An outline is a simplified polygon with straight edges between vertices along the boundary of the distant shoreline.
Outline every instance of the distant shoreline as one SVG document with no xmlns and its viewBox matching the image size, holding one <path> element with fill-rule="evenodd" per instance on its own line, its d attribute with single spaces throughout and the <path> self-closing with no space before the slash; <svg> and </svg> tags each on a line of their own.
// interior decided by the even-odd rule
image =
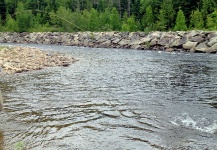
<svg viewBox="0 0 217 150">
<path fill-rule="evenodd" d="M 80 32 L 71 33 L 63 32 L 40 32 L 26 33 L 28 32 L 20 33 L 0 32 L 0 43 L 15 43 L 28 44 L 32 43 L 37 44 L 55 44 L 73 46 L 95 47 L 98 48 L 122 48 L 126 49 L 149 50 L 159 50 L 171 52 L 176 51 L 180 52 L 181 51 L 191 52 L 208 53 L 217 53 L 217 31 L 196 31 L 184 31 L 168 32 L 164 32 L 154 31 L 149 33 L 141 32 Z"/>
</svg>

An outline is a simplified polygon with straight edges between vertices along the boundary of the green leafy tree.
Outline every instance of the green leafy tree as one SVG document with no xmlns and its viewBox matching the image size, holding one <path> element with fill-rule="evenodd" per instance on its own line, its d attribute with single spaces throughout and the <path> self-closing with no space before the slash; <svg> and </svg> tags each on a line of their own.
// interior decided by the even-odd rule
<svg viewBox="0 0 217 150">
<path fill-rule="evenodd" d="M 12 32 L 18 32 L 19 30 L 18 23 L 12 18 L 10 14 L 7 14 L 6 21 L 6 30 Z"/>
<path fill-rule="evenodd" d="M 217 10 L 214 11 L 214 12 L 209 15 L 208 14 L 207 21 L 207 28 L 211 30 L 216 30 L 217 28 Z"/>
<path fill-rule="evenodd" d="M 98 17 L 99 19 L 98 11 L 93 8 L 92 8 L 90 12 L 89 25 L 89 30 L 92 31 L 98 31 L 99 29 L 99 22 Z"/>
<path fill-rule="evenodd" d="M 53 25 L 57 25 L 57 26 L 62 28 L 65 31 L 73 31 L 74 28 L 72 20 L 73 19 L 73 15 L 71 11 L 62 6 L 60 6 L 55 14 L 54 12 L 50 13 L 51 22 Z"/>
<path fill-rule="evenodd" d="M 122 31 L 128 32 L 126 31 L 132 32 L 137 30 L 137 25 L 135 19 L 135 17 L 133 16 L 132 16 L 127 19 L 127 23 L 126 21 L 122 26 Z"/>
<path fill-rule="evenodd" d="M 154 20 L 155 22 L 154 15 L 152 9 L 151 5 L 150 7 L 149 5 L 146 9 L 145 15 L 143 17 L 143 24 L 145 31 L 149 31 L 153 30 L 154 26 Z"/>
<path fill-rule="evenodd" d="M 207 19 L 205 18 L 211 13 L 217 9 L 217 1 L 215 0 L 202 0 L 202 7 L 201 11 L 203 15 L 203 19 Z"/>
<path fill-rule="evenodd" d="M 107 7 L 107 9 L 105 9 L 105 11 L 100 13 L 99 19 L 100 29 L 103 31 L 108 31 L 112 30 L 112 26 L 110 24 L 110 11 Z"/>
<path fill-rule="evenodd" d="M 202 14 L 198 9 L 194 11 L 192 11 L 192 13 L 190 17 L 190 27 L 194 29 L 203 29 L 204 27 L 204 23 Z"/>
<path fill-rule="evenodd" d="M 163 0 L 161 7 L 159 16 L 158 17 L 159 21 L 158 22 L 159 25 L 162 25 L 162 27 L 159 27 L 164 30 L 165 29 L 167 30 L 172 28 L 174 24 L 174 18 L 175 14 L 173 4 L 173 0 Z"/>
<path fill-rule="evenodd" d="M 29 28 L 33 26 L 33 25 L 32 21 L 34 17 L 31 12 L 32 11 L 28 11 L 24 8 L 24 4 L 21 2 L 19 2 L 15 13 L 16 14 L 16 18 L 19 29 L 19 32 L 23 32 L 28 31 Z"/>
<path fill-rule="evenodd" d="M 113 31 L 119 31 L 121 28 L 121 20 L 119 16 L 118 12 L 116 8 L 113 8 L 111 12 L 110 19 L 110 24 L 112 28 Z"/>
<path fill-rule="evenodd" d="M 181 9 L 179 9 L 176 20 L 175 30 L 178 31 L 183 31 L 187 30 L 187 27 L 184 13 L 183 12 Z"/>
<path fill-rule="evenodd" d="M 89 29 L 89 24 L 90 16 L 90 12 L 89 11 L 85 9 L 86 10 L 83 10 L 80 18 L 77 19 L 79 19 L 78 22 L 79 20 L 79 25 L 78 26 L 85 31 L 88 31 Z M 78 13 L 78 10 L 77 11 Z"/>
</svg>

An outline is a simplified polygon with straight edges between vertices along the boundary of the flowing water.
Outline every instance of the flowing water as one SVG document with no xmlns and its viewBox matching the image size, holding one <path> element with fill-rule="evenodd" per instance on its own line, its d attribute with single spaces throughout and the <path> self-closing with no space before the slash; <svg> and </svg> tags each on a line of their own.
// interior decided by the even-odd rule
<svg viewBox="0 0 217 150">
<path fill-rule="evenodd" d="M 55 51 L 69 55 L 79 59 L 79 61 L 67 67 L 61 67 L 47 68 L 43 70 L 7 76 L 2 76 L 0 80 L 0 85 L 5 101 L 5 111 L 0 113 L 0 149 L 8 150 L 19 148 L 19 146 L 34 150 L 72 150 L 76 149 L 81 150 L 150 150 L 166 149 L 173 150 L 179 149 L 182 150 L 212 150 L 217 149 L 217 61 L 217 55 L 184 53 L 171 53 L 152 51 L 146 51 L 84 48 L 50 45 L 23 45 L 39 48 L 50 52 Z"/>
</svg>

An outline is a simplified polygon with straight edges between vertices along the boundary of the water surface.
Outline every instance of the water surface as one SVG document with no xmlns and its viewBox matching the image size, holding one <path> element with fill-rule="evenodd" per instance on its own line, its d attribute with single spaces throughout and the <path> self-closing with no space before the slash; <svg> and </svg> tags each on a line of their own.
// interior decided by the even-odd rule
<svg viewBox="0 0 217 150">
<path fill-rule="evenodd" d="M 138 150 L 167 149 L 188 149 L 197 150 L 205 149 L 210 150 L 217 149 L 217 80 L 217 55 L 184 53 L 171 53 L 152 51 L 146 51 L 107 49 L 84 48 L 50 45 L 23 45 L 39 48 L 51 52 L 53 51 L 67 54 L 79 59 L 79 61 L 67 67 L 57 67 L 9 76 L 4 76 L 0 78 L 0 89 L 2 90 L 5 101 L 5 112 L 0 114 L 0 149 L 14 149 L 16 144 L 20 142 L 25 143 L 26 148 L 36 150 L 42 149 L 49 150 L 72 150 L 76 149 L 83 150 L 89 149 L 118 150 L 134 149 Z"/>
</svg>

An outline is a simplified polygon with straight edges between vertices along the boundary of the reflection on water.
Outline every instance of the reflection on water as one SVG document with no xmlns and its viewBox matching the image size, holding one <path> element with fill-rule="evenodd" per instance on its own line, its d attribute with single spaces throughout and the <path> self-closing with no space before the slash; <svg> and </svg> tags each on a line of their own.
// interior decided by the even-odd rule
<svg viewBox="0 0 217 150">
<path fill-rule="evenodd" d="M 1 113 L 0 129 L 4 134 L 4 149 L 13 149 L 15 144 L 20 141 L 24 142 L 28 149 L 62 149 L 60 150 L 79 149 L 147 149 L 217 149 L 216 139 L 217 137 L 216 131 L 217 121 L 216 110 L 217 96 L 217 81 L 215 80 L 217 76 L 216 55 L 180 53 L 170 53 L 143 51 L 126 50 L 81 48 L 60 46 L 32 45 L 50 51 L 57 51 L 75 56 L 81 60 L 67 68 L 57 67 L 11 76 L 5 76 L 0 79 L 0 88 L 3 92 L 5 99 L 5 110 L 4 117 Z"/>
</svg>

